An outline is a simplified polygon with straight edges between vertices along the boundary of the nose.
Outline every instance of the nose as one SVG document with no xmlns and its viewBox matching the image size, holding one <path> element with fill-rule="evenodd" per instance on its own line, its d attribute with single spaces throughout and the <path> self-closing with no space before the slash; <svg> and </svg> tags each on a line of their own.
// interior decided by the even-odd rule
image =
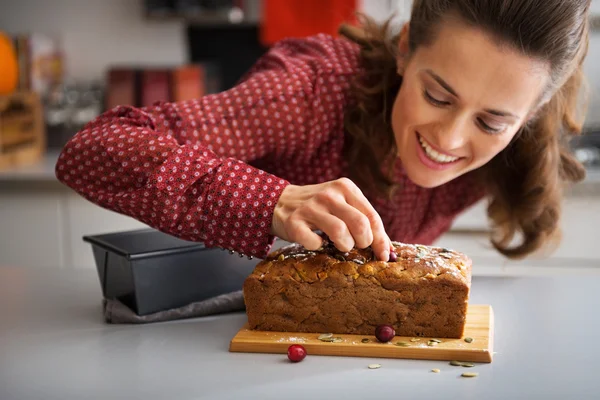
<svg viewBox="0 0 600 400">
<path fill-rule="evenodd" d="M 468 120 L 465 116 L 457 115 L 453 115 L 441 120 L 440 119 L 436 125 L 435 134 L 432 140 L 434 140 L 436 145 L 441 149 L 450 152 L 462 148 L 468 143 L 469 137 Z"/>
</svg>

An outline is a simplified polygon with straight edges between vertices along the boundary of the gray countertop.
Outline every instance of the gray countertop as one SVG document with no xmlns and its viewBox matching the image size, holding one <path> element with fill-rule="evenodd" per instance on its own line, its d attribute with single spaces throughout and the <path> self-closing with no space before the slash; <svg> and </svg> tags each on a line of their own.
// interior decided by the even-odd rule
<svg viewBox="0 0 600 400">
<path fill-rule="evenodd" d="M 438 361 L 381 359 L 347 357 L 309 356 L 299 364 L 289 363 L 284 355 L 228 353 L 229 342 L 245 321 L 245 314 L 239 313 L 149 325 L 106 325 L 101 319 L 100 290 L 96 273 L 91 270 L 34 270 L 0 267 L 0 400 L 33 399 L 250 399 L 375 399 L 392 398 L 415 399 L 529 399 L 600 399 L 600 380 L 597 376 L 600 347 L 597 343 L 600 276 L 588 276 L 513 278 L 474 278 L 471 303 L 492 305 L 495 313 L 495 358 L 492 364 L 479 364 L 468 370 L 480 373 L 477 378 L 459 378 L 466 369 Z M 369 370 L 366 365 L 376 362 L 383 364 L 381 369 Z M 431 368 L 441 368 L 440 374 L 430 373 Z"/>
</svg>

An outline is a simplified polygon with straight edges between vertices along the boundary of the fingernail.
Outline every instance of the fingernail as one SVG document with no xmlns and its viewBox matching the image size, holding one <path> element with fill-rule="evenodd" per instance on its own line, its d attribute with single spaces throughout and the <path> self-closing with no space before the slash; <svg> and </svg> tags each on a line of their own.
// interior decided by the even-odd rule
<svg viewBox="0 0 600 400">
<path fill-rule="evenodd" d="M 382 253 L 382 261 L 388 262 L 389 258 L 389 252 L 388 250 L 384 250 Z"/>
</svg>

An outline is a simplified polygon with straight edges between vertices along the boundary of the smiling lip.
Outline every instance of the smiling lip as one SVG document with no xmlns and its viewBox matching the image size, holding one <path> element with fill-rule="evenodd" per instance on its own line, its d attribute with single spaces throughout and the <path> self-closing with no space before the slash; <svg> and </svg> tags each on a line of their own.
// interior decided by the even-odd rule
<svg viewBox="0 0 600 400">
<path fill-rule="evenodd" d="M 422 139 L 431 147 L 436 151 L 441 154 L 454 158 L 464 158 L 453 154 L 448 153 L 440 149 L 436 146 L 434 145 L 430 142 L 424 137 L 419 133 L 417 131 L 417 139 L 421 138 Z"/>
<path fill-rule="evenodd" d="M 460 157 L 455 161 L 442 163 L 434 161 L 427 156 L 419 140 L 420 135 L 416 132 L 416 139 L 417 153 L 418 157 L 423 164 L 428 167 L 432 169 L 440 171 L 441 170 L 445 170 L 452 167 L 464 158 Z M 442 153 L 452 157 L 456 157 L 446 153 Z"/>
</svg>

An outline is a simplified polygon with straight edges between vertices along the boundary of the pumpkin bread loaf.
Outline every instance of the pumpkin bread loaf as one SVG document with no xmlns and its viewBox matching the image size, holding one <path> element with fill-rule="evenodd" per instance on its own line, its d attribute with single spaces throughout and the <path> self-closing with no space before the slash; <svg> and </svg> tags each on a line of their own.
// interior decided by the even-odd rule
<svg viewBox="0 0 600 400">
<path fill-rule="evenodd" d="M 244 283 L 243 292 L 250 329 L 271 331 L 373 335 L 378 324 L 392 324 L 398 336 L 418 336 L 448 338 L 461 338 L 464 331 L 471 280 L 471 261 L 465 254 L 442 248 L 392 242 L 397 256 L 396 262 L 375 261 L 372 249 L 354 249 L 348 253 L 339 252 L 331 243 L 327 242 L 322 248 L 316 251 L 309 251 L 299 244 L 292 244 L 271 253 L 265 260 L 261 261 Z"/>
</svg>

